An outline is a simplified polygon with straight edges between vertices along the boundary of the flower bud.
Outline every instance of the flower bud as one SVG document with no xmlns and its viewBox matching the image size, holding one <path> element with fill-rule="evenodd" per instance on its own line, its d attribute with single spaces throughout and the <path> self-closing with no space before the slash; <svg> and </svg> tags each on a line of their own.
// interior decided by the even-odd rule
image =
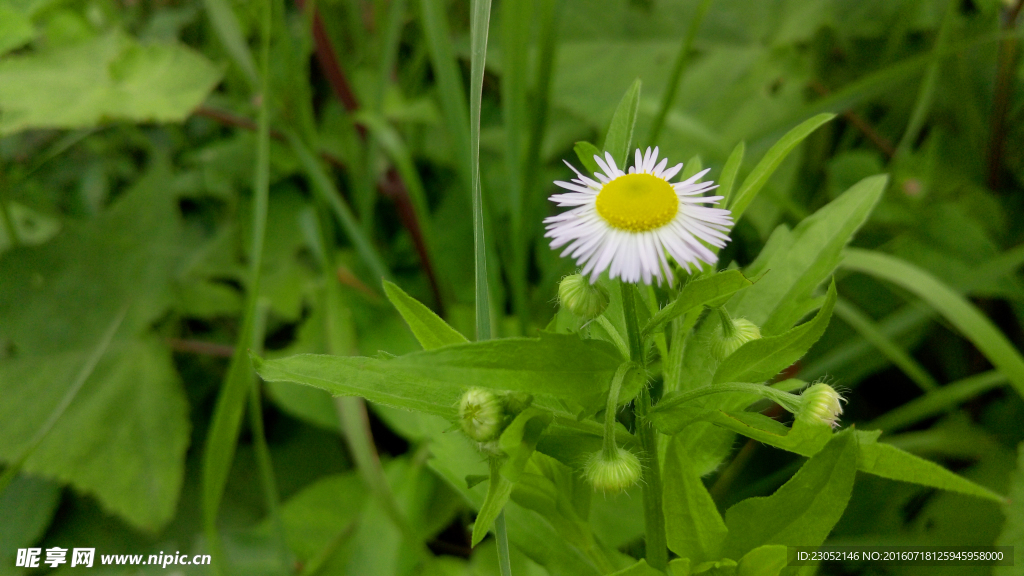
<svg viewBox="0 0 1024 576">
<path fill-rule="evenodd" d="M 801 395 L 801 405 L 796 414 L 796 420 L 810 424 L 823 422 L 828 424 L 834 428 L 838 426 L 838 417 L 844 412 L 840 403 L 846 400 L 828 384 L 818 383 L 807 388 Z"/>
<path fill-rule="evenodd" d="M 614 455 L 608 458 L 603 450 L 593 453 L 586 463 L 584 471 L 587 479 L 594 488 L 603 492 L 614 494 L 625 490 L 634 484 L 640 479 L 642 470 L 641 465 L 637 457 L 630 451 L 620 447 L 616 447 Z"/>
<path fill-rule="evenodd" d="M 586 278 L 579 274 L 573 274 L 563 278 L 559 284 L 558 297 L 560 305 L 575 315 L 587 319 L 596 317 L 603 313 L 609 302 L 609 296 L 607 290 L 602 286 L 590 283 Z"/>
<path fill-rule="evenodd" d="M 503 403 L 498 395 L 488 390 L 480 388 L 471 388 L 460 399 L 458 409 L 462 429 L 471 439 L 484 443 L 494 440 L 500 435 L 503 429 L 505 417 Z"/>
<path fill-rule="evenodd" d="M 723 360 L 737 350 L 747 342 L 761 338 L 759 327 L 745 318 L 731 319 L 723 319 L 723 323 L 719 328 L 712 342 L 711 351 L 718 361 Z"/>
</svg>

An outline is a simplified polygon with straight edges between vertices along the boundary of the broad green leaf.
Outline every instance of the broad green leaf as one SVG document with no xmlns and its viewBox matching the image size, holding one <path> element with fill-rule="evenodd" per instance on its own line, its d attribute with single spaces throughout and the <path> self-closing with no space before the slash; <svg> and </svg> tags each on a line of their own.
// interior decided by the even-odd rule
<svg viewBox="0 0 1024 576">
<path fill-rule="evenodd" d="M 574 151 L 580 161 L 586 169 L 591 174 L 601 171 L 594 159 L 595 156 L 600 156 L 602 151 L 588 141 L 577 141 L 574 146 Z"/>
<path fill-rule="evenodd" d="M 688 459 L 680 443 L 674 442 L 669 444 L 665 459 L 663 478 L 663 498 L 668 548 L 681 557 L 688 558 L 694 564 L 717 558 L 720 547 L 727 533 L 727 528 L 713 500 L 696 471 L 689 466 Z"/>
<path fill-rule="evenodd" d="M 724 297 L 729 296 L 753 284 L 739 270 L 727 270 L 715 274 L 690 281 L 683 287 L 676 299 L 656 313 L 643 328 L 643 334 L 648 335 L 657 330 L 666 323 L 696 308 Z"/>
<path fill-rule="evenodd" d="M 1017 467 L 1012 477 L 1009 494 L 1009 500 L 1005 502 L 1003 507 L 1006 518 L 1001 532 L 995 543 L 998 546 L 1013 546 L 1018 556 L 1014 563 L 1021 564 L 1019 556 L 1024 548 L 1024 506 L 1020 506 L 1024 501 L 1024 442 L 1018 445 Z M 1011 567 L 996 567 L 993 572 L 993 576 L 1013 576 L 1015 569 Z"/>
<path fill-rule="evenodd" d="M 604 382 L 609 382 L 621 361 L 613 346 L 604 342 L 582 340 L 576 335 L 542 334 L 540 338 L 516 338 L 470 343 L 414 353 L 389 360 L 355 357 L 301 355 L 275 360 L 252 359 L 257 370 L 266 381 L 289 381 L 322 388 L 336 395 L 358 395 L 375 402 L 450 417 L 454 416 L 456 402 L 466 388 L 477 386 L 552 396 L 575 401 L 601 395 Z"/>
<path fill-rule="evenodd" d="M 929 273 L 905 261 L 882 253 L 858 249 L 847 249 L 843 263 L 845 268 L 862 272 L 898 285 L 923 299 L 968 338 L 988 359 L 998 369 L 1006 376 L 1019 394 L 1024 398 L 1024 358 L 992 321 L 961 295 Z"/>
<path fill-rule="evenodd" d="M 135 527 L 153 530 L 163 525 L 174 512 L 184 468 L 184 453 L 189 440 L 186 402 L 168 348 L 147 334 L 153 322 L 167 313 L 174 300 L 173 281 L 188 252 L 200 245 L 184 229 L 177 207 L 177 196 L 165 188 L 171 176 L 158 156 L 150 170 L 105 211 L 90 220 L 66 225 L 63 231 L 44 245 L 13 248 L 0 258 L 0 337 L 17 353 L 0 361 L 0 458 L 8 462 L 17 457 L 65 395 L 71 382 L 113 317 L 129 302 L 128 312 L 112 345 L 67 409 L 25 463 L 24 471 L 60 480 L 83 492 L 95 495 L 104 509 L 122 516 Z"/>
<path fill-rule="evenodd" d="M 486 496 L 477 516 L 472 532 L 471 545 L 476 546 L 487 534 L 493 525 L 495 520 L 502 511 L 511 496 L 514 483 L 503 476 L 499 471 L 500 465 L 496 460 L 492 459 L 490 467 L 490 478 Z"/>
<path fill-rule="evenodd" d="M 643 558 L 631 566 L 615 572 L 608 576 L 664 576 L 665 573 L 650 566 L 647 563 Z"/>
<path fill-rule="evenodd" d="M 78 490 L 95 496 L 105 509 L 120 516 L 139 529 L 156 530 L 173 517 L 183 476 L 185 450 L 188 444 L 188 410 L 169 350 L 154 338 L 142 338 L 135 341 L 115 341 L 62 416 L 24 462 L 23 471 L 68 483 Z M 67 386 L 84 361 L 87 352 L 72 351 L 41 356 L 25 356 L 0 364 L 0 421 L 4 422 L 0 445 L 0 459 L 11 462 L 34 437 L 39 428 L 63 397 Z"/>
<path fill-rule="evenodd" d="M 8 487 L 0 493 L 0 518 L 5 519 L 0 525 L 0 561 L 11 562 L 6 566 L 14 566 L 16 551 L 20 548 L 26 548 L 36 543 L 46 531 L 61 500 L 61 488 L 58 484 L 38 477 L 18 475 Z"/>
<path fill-rule="evenodd" d="M 788 563 L 787 547 L 782 545 L 764 545 L 756 548 L 747 553 L 740 559 L 737 571 L 737 576 L 777 576 Z"/>
<path fill-rule="evenodd" d="M 713 384 L 719 384 L 726 382 L 761 382 L 769 380 L 803 356 L 821 336 L 828 325 L 837 298 L 834 280 L 830 285 L 823 305 L 814 318 L 784 333 L 753 340 L 746 343 L 722 361 L 715 373 Z"/>
<path fill-rule="evenodd" d="M 75 128 L 92 126 L 108 120 L 126 120 L 138 122 L 179 122 L 188 116 L 205 98 L 220 79 L 220 71 L 202 56 L 180 45 L 140 45 L 123 33 L 114 32 L 76 45 L 50 51 L 8 58 L 0 63 L 0 134 L 10 134 L 31 128 Z"/>
<path fill-rule="evenodd" d="M 812 295 L 818 285 L 831 275 L 841 260 L 841 251 L 868 217 L 884 191 L 887 179 L 884 175 L 864 179 L 827 205 L 803 221 L 791 232 L 783 227 L 777 228 L 757 259 L 745 272 L 751 277 L 764 273 L 755 286 L 736 295 L 729 303 L 729 309 L 734 318 L 743 317 L 759 325 L 765 337 L 787 331 L 806 313 L 812 301 Z"/>
<path fill-rule="evenodd" d="M 747 207 L 765 185 L 770 177 L 793 149 L 820 126 L 834 118 L 835 114 L 818 114 L 795 127 L 774 144 L 746 178 L 733 199 L 729 208 L 732 212 L 734 219 L 738 221 Z"/>
<path fill-rule="evenodd" d="M 391 303 L 402 316 L 425 351 L 451 344 L 461 344 L 469 342 L 463 335 L 450 326 L 426 306 L 410 296 L 394 283 L 384 280 L 384 290 Z"/>
<path fill-rule="evenodd" d="M 685 558 L 675 558 L 669 562 L 668 569 L 669 567 L 669 576 L 689 576 L 691 573 L 691 563 L 689 559 Z"/>
<path fill-rule="evenodd" d="M 641 88 L 641 82 L 638 77 L 626 91 L 614 113 L 605 139 L 603 149 L 611 154 L 620 170 L 625 170 L 628 160 L 628 155 L 633 138 L 633 134 L 639 107 Z"/>
<path fill-rule="evenodd" d="M 7 3 L 2 3 L 0 7 L 0 56 L 31 41 L 37 33 L 29 17 L 14 8 Z"/>
<path fill-rule="evenodd" d="M 322 477 L 304 488 L 281 505 L 281 516 L 285 526 L 289 546 L 295 553 L 299 561 L 308 562 L 330 548 L 333 540 L 348 533 L 352 534 L 352 525 L 366 508 L 369 495 L 367 488 L 356 473 L 346 473 Z M 328 556 L 324 561 L 332 559 Z"/>
<path fill-rule="evenodd" d="M 834 436 L 821 452 L 812 457 L 792 478 L 771 496 L 750 498 L 731 507 L 725 515 L 729 532 L 724 544 L 724 556 L 731 558 L 741 557 L 758 547 L 769 544 L 814 546 L 822 543 L 844 511 L 850 496 L 857 467 L 858 440 L 851 429 Z"/>
</svg>

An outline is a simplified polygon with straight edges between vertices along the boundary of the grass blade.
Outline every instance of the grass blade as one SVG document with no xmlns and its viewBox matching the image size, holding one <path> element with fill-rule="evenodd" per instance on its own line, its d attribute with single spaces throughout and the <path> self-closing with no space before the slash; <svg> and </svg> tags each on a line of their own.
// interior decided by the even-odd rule
<svg viewBox="0 0 1024 576">
<path fill-rule="evenodd" d="M 728 206 L 730 201 L 735 182 L 745 154 L 745 142 L 740 142 L 732 151 L 726 161 L 719 179 L 719 187 L 716 194 L 722 195 L 723 199 L 718 204 L 723 207 Z"/>
<path fill-rule="evenodd" d="M 1007 383 L 1007 378 L 996 369 L 953 382 L 892 410 L 863 426 L 866 430 L 877 429 L 889 432 L 915 424 L 929 417 L 939 415 L 957 405 L 973 398 L 987 391 Z"/>
<path fill-rule="evenodd" d="M 930 374 L 900 346 L 886 335 L 869 316 L 854 305 L 840 298 L 836 304 L 835 311 L 836 315 L 851 327 L 901 370 L 925 392 L 931 391 L 938 388 L 938 384 Z"/>
<path fill-rule="evenodd" d="M 711 0 L 702 0 L 692 20 L 678 52 L 661 105 L 651 127 L 648 143 L 652 145 L 656 144 L 667 114 L 673 103 L 679 87 L 680 80 L 687 66 L 696 35 L 711 4 Z"/>
<path fill-rule="evenodd" d="M 519 319 L 521 332 L 525 333 L 528 323 L 529 312 L 527 298 L 527 250 L 525 234 L 525 176 L 523 150 L 526 134 L 526 83 L 533 5 L 532 0 L 521 0 L 517 2 L 504 2 L 501 7 L 502 54 L 504 67 L 501 85 L 501 97 L 505 139 L 506 193 L 509 199 L 511 238 L 508 266 L 513 308 Z"/>
<path fill-rule="evenodd" d="M 906 130 L 897 147 L 896 153 L 902 155 L 907 153 L 917 140 L 935 96 L 939 71 L 946 48 L 955 13 L 959 4 L 953 0 L 947 0 L 947 9 L 937 35 L 930 59 L 920 86 L 917 98 Z"/>
<path fill-rule="evenodd" d="M 1006 376 L 1020 395 L 1024 398 L 1024 359 L 998 328 L 972 304 L 957 292 L 927 272 L 903 260 L 881 253 L 866 250 L 847 248 L 842 266 L 848 269 L 865 273 L 904 288 L 922 299 L 942 315 L 982 352 L 990 362 Z"/>
<path fill-rule="evenodd" d="M 202 473 L 202 499 L 205 534 L 214 559 L 213 568 L 215 574 L 225 574 L 228 569 L 216 525 L 216 519 L 233 459 L 247 393 L 253 384 L 253 371 L 248 358 L 248 350 L 253 347 L 260 279 L 267 219 L 269 195 L 270 132 L 269 125 L 269 60 L 272 13 L 270 0 L 263 3 L 261 38 L 261 95 L 257 125 L 257 149 L 254 173 L 254 201 L 247 301 L 241 329 L 224 383 L 219 394 L 210 428 L 207 434 Z"/>
<path fill-rule="evenodd" d="M 834 118 L 835 114 L 818 114 L 802 123 L 791 130 L 770 148 L 743 183 L 729 207 L 733 214 L 733 219 L 738 222 L 744 211 L 767 182 L 770 177 L 792 150 L 820 126 Z"/>
<path fill-rule="evenodd" d="M 218 38 L 231 58 L 241 71 L 254 90 L 259 88 L 259 78 L 253 58 L 242 32 L 237 17 L 226 0 L 203 0 L 203 5 Z"/>
<path fill-rule="evenodd" d="M 469 163 L 471 167 L 474 235 L 476 316 L 477 340 L 490 340 L 491 334 L 490 310 L 487 271 L 487 247 L 484 226 L 484 212 L 480 176 L 479 148 L 480 144 L 480 115 L 481 111 L 484 68 L 485 70 L 491 0 L 474 0 L 472 6 L 471 37 L 471 81 L 470 104 L 470 156 Z"/>
<path fill-rule="evenodd" d="M 464 87 L 455 54 L 447 21 L 444 12 L 444 3 L 440 0 L 420 0 L 420 17 L 440 99 L 441 108 L 453 142 L 456 161 L 456 170 L 463 182 L 464 187 L 471 195 L 473 188 L 473 173 L 469 159 L 472 155 L 467 108 Z"/>
</svg>

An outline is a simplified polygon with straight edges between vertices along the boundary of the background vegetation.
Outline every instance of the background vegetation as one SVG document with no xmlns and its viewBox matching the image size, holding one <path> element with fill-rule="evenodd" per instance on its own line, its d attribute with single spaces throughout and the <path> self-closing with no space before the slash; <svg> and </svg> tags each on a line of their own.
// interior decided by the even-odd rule
<svg viewBox="0 0 1024 576">
<path fill-rule="evenodd" d="M 844 425 L 885 429 L 884 440 L 937 462 L 1016 501 L 1007 506 L 860 475 L 849 507 L 829 542 L 864 544 L 1016 544 L 1024 554 L 1023 476 L 1017 453 L 1024 436 L 1020 352 L 1024 314 L 1024 70 L 1018 57 L 1020 1 L 987 0 L 525 0 L 494 3 L 479 133 L 469 131 L 470 5 L 442 0 L 322 0 L 308 5 L 220 0 L 0 0 L 0 461 L 0 574 L 20 574 L 12 559 L 19 546 L 96 547 L 98 553 L 202 552 L 218 537 L 237 574 L 495 574 L 494 544 L 467 546 L 474 510 L 431 467 L 431 446 L 400 412 L 332 398 L 318 390 L 257 382 L 248 364 L 247 348 L 275 357 L 301 352 L 373 355 L 418 350 L 416 341 L 384 296 L 380 277 L 392 279 L 471 338 L 474 332 L 471 136 L 479 137 L 494 335 L 535 335 L 553 318 L 556 282 L 574 269 L 540 237 L 553 179 L 566 179 L 575 141 L 599 142 L 621 95 L 637 77 L 643 81 L 635 139 L 681 161 L 702 162 L 716 181 L 733 146 L 747 143 L 742 177 L 784 132 L 819 112 L 840 113 L 791 153 L 738 223 L 722 261 L 749 265 L 778 224 L 794 224 L 864 177 L 889 172 L 890 186 L 854 244 L 899 258 L 881 263 L 849 257 L 837 277 L 839 300 L 825 338 L 790 372 L 806 380 L 824 377 L 848 390 Z M 752 442 L 737 442 L 733 458 L 704 478 L 721 509 L 749 496 L 769 494 L 793 474 L 801 458 Z M 589 521 L 600 541 L 630 553 L 643 549 L 639 495 L 594 499 Z M 543 574 L 545 569 L 513 551 L 515 574 Z M 890 574 L 935 573 L 933 568 L 902 567 Z M 957 574 L 991 574 L 991 569 L 959 568 Z M 852 564 L 848 574 L 875 573 Z"/>
</svg>

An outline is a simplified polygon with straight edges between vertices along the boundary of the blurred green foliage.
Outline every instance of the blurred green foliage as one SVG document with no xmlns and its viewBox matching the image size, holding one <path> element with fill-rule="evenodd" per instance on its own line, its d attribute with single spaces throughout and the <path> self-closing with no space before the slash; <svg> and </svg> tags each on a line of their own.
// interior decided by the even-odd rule
<svg viewBox="0 0 1024 576">
<path fill-rule="evenodd" d="M 17 547 L 96 547 L 98 553 L 208 552 L 201 509 L 203 448 L 220 388 L 241 333 L 247 298 L 258 303 L 257 333 L 269 359 L 304 352 L 373 356 L 375 365 L 420 348 L 380 285 L 381 270 L 467 337 L 474 333 L 473 244 L 469 152 L 470 3 L 439 0 L 320 0 L 306 8 L 274 0 L 266 93 L 260 93 L 262 3 L 221 0 L 0 0 L 0 461 L 0 575 L 32 573 L 13 566 Z M 770 269 L 775 255 L 821 264 L 779 307 L 743 311 L 783 331 L 807 313 L 820 277 L 833 268 L 855 219 L 838 223 L 819 210 L 866 176 L 891 175 L 855 245 L 897 257 L 902 268 L 852 259 L 837 274 L 836 318 L 791 375 L 828 379 L 849 390 L 845 423 L 885 431 L 879 440 L 941 464 L 1015 501 L 1007 506 L 859 474 L 847 509 L 828 542 L 840 544 L 1013 544 L 1024 554 L 1020 513 L 1024 408 L 1018 371 L 1024 316 L 1024 70 L 1019 52 L 1021 2 L 992 0 L 711 0 L 690 44 L 685 35 L 704 4 L 696 0 L 508 0 L 495 3 L 483 90 L 480 142 L 492 321 L 496 336 L 535 335 L 552 321 L 557 281 L 574 269 L 541 238 L 552 180 L 565 178 L 578 141 L 601 142 L 623 93 L 639 77 L 643 82 L 632 141 L 708 167 L 717 181 L 735 145 L 746 142 L 739 181 L 784 133 L 821 111 L 842 114 L 812 133 L 782 161 L 740 219 L 721 261 Z M 319 389 L 260 382 L 262 428 L 244 420 L 217 521 L 230 565 L 237 574 L 497 574 L 493 543 L 469 549 L 473 511 L 482 501 L 453 470 L 487 469 L 436 421 L 373 404 L 366 426 Z M 643 528 L 639 492 L 558 511 L 558 527 L 525 505 L 508 506 L 508 522 L 531 534 L 550 574 L 576 573 L 578 563 L 550 535 L 576 530 L 583 544 L 637 555 Z M 798 457 L 752 442 L 735 446 L 732 435 L 719 438 L 724 465 L 680 464 L 682 494 L 703 476 L 719 511 L 748 496 L 769 496 L 796 472 Z M 269 198 L 258 293 L 250 291 L 258 113 L 264 105 L 270 112 Z M 590 501 L 589 488 L 553 459 L 537 459 L 563 490 Z M 682 73 L 656 142 L 648 140 L 678 61 Z M 544 574 L 545 569 L 513 550 L 514 574 Z M 269 497 L 260 439 L 265 437 L 276 487 Z M 433 405 L 452 409 L 457 393 L 439 386 Z M 753 535 L 727 544 L 744 553 L 761 545 Z M 851 447 L 834 441 L 818 458 L 838 458 Z M 127 310 L 109 346 L 97 347 L 122 310 Z M 374 477 L 369 433 L 384 463 Z M 897 567 L 890 573 L 911 576 L 930 568 Z M 97 574 L 125 573 L 124 568 L 94 568 Z M 208 567 L 177 567 L 185 573 L 207 573 Z M 439 383 L 459 377 L 434 369 Z M 852 482 L 852 460 L 838 459 Z M 973 566 L 957 574 L 993 573 Z M 523 375 L 517 385 L 544 385 Z"/>
</svg>

